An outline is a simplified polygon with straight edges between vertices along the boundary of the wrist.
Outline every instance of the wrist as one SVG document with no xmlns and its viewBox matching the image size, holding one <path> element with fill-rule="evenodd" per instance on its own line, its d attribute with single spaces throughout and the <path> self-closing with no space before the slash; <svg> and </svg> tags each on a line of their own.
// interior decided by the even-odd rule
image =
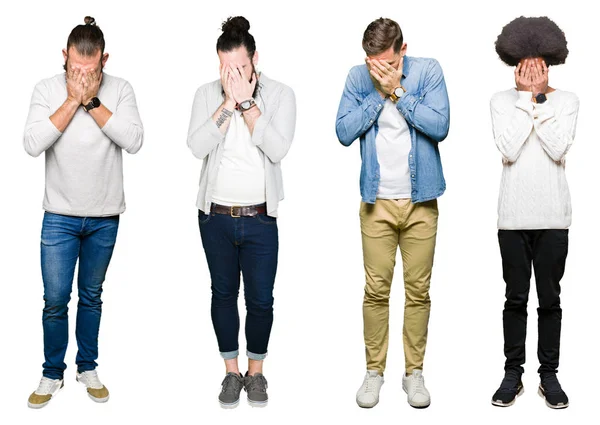
<svg viewBox="0 0 600 425">
<path fill-rule="evenodd" d="M 238 104 L 234 100 L 230 98 L 226 98 L 223 104 L 225 108 L 232 111 L 236 106 Z"/>
<path fill-rule="evenodd" d="M 78 107 L 82 104 L 81 99 L 73 98 L 75 97 L 68 96 L 65 103 L 66 103 L 70 106 L 74 107 Z"/>
</svg>

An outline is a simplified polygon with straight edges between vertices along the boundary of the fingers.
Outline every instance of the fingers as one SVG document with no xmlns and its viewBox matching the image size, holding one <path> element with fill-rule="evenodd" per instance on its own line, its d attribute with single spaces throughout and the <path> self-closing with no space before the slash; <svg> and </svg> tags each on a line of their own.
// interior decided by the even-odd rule
<svg viewBox="0 0 600 425">
<path fill-rule="evenodd" d="M 519 62 L 515 69 L 515 78 L 518 79 L 519 79 L 521 70 L 521 62 Z"/>
<path fill-rule="evenodd" d="M 373 60 L 372 62 L 373 64 L 379 72 L 379 74 L 383 76 L 389 74 L 389 72 L 386 68 L 382 63 L 382 61 L 377 60 Z"/>
<path fill-rule="evenodd" d="M 239 72 L 236 71 L 232 65 L 229 65 L 230 78 L 232 78 L 233 82 L 237 83 L 240 79 L 240 75 Z"/>
<path fill-rule="evenodd" d="M 543 71 L 546 76 L 548 75 L 548 68 L 545 62 L 546 61 L 542 61 L 542 67 Z"/>
<path fill-rule="evenodd" d="M 377 80 L 381 85 L 383 78 L 383 77 L 379 75 L 379 74 L 375 69 L 371 69 L 370 72 L 371 76 Z"/>
</svg>

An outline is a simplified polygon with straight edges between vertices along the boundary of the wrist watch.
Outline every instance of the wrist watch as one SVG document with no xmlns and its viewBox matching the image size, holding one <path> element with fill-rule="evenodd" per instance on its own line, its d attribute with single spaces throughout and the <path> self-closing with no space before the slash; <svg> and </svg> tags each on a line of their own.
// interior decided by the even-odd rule
<svg viewBox="0 0 600 425">
<path fill-rule="evenodd" d="M 406 91 L 404 87 L 401 84 L 398 88 L 397 86 L 390 95 L 390 97 L 393 102 L 397 102 L 402 96 Z"/>
<path fill-rule="evenodd" d="M 546 95 L 544 93 L 540 93 L 533 97 L 533 99 L 534 103 L 539 104 L 543 104 L 547 99 Z"/>
<path fill-rule="evenodd" d="M 92 109 L 99 107 L 101 104 L 100 99 L 99 101 L 98 97 L 93 97 L 88 104 L 84 105 L 84 108 L 86 112 L 88 112 Z"/>
<path fill-rule="evenodd" d="M 248 99 L 239 103 L 238 107 L 241 112 L 244 112 L 250 109 L 256 105 L 255 100 L 252 98 Z"/>
</svg>

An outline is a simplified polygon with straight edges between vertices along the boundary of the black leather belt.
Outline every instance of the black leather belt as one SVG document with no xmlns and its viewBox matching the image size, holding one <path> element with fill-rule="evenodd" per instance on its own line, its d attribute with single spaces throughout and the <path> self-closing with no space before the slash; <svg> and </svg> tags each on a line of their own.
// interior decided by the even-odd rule
<svg viewBox="0 0 600 425">
<path fill-rule="evenodd" d="M 266 203 L 258 205 L 244 206 L 225 206 L 213 203 L 212 202 L 210 212 L 212 213 L 229 215 L 234 218 L 241 217 L 253 217 L 259 214 L 266 214 Z"/>
</svg>

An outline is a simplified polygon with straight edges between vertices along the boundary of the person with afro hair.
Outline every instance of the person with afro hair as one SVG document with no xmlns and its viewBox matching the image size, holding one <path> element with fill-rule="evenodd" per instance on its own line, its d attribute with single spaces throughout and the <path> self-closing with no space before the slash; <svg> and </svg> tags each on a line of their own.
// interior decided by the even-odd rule
<svg viewBox="0 0 600 425">
<path fill-rule="evenodd" d="M 573 142 L 578 114 L 579 100 L 575 94 L 549 87 L 549 66 L 565 63 L 568 53 L 566 37 L 557 25 L 547 17 L 519 17 L 504 27 L 496 42 L 496 51 L 503 62 L 514 68 L 515 87 L 495 94 L 491 100 L 492 127 L 496 145 L 502 155 L 503 166 L 498 207 L 498 237 L 502 259 L 503 277 L 506 284 L 506 299 L 503 312 L 505 375 L 499 388 L 492 398 L 492 405 L 504 407 L 512 405 L 523 392 L 521 376 L 524 371 L 527 318 L 527 305 L 533 264 L 539 305 L 538 312 L 538 351 L 540 382 L 538 393 L 550 408 L 559 409 L 568 407 L 569 401 L 557 378 L 562 311 L 560 305 L 560 281 L 564 273 L 568 247 L 568 229 L 571 223 L 571 202 L 565 171 L 565 157 Z"/>
</svg>

